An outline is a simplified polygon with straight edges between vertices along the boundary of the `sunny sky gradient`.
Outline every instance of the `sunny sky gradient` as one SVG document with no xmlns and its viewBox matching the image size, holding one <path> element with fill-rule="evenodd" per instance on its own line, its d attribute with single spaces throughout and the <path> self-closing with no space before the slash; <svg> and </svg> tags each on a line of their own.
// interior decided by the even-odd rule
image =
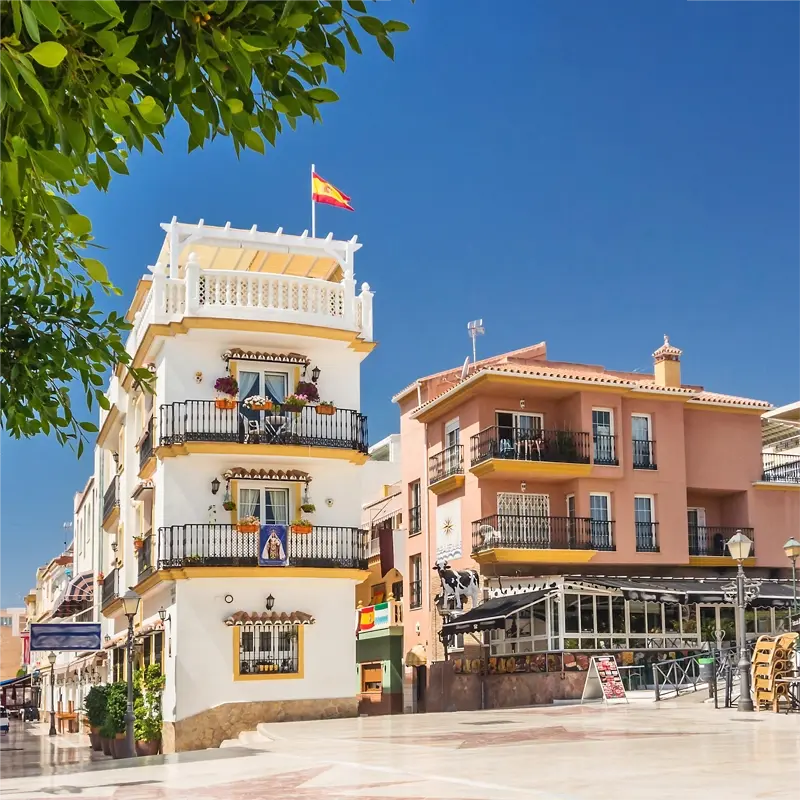
<svg viewBox="0 0 800 800">
<path fill-rule="evenodd" d="M 714 390 L 786 403 L 797 399 L 798 283 L 798 4 L 617 0 L 613 3 L 451 0 L 408 2 L 382 3 L 379 13 L 411 23 L 412 31 L 398 38 L 394 65 L 373 46 L 332 81 L 342 101 L 326 111 L 324 124 L 288 131 L 266 158 L 250 152 L 238 162 L 226 140 L 187 156 L 185 132 L 179 123 L 171 129 L 163 157 L 152 151 L 130 163 L 131 177 L 114 177 L 109 195 L 84 194 L 79 205 L 93 220 L 112 277 L 126 294 L 107 305 L 124 311 L 138 278 L 156 257 L 164 235 L 158 223 L 178 219 L 299 233 L 310 225 L 309 166 L 314 161 L 320 174 L 352 197 L 355 213 L 320 207 L 317 233 L 360 238 L 355 277 L 369 282 L 375 293 L 375 330 L 381 346 L 364 363 L 362 400 L 373 442 L 398 427 L 391 395 L 420 375 L 461 363 L 469 352 L 466 321 L 482 316 L 488 333 L 478 342 L 483 357 L 546 339 L 549 357 L 645 371 L 665 332 L 684 351 L 683 380 Z M 71 519 L 73 495 L 87 479 L 90 462 L 44 438 L 18 443 L 2 438 L 2 605 L 21 605 L 38 565 L 57 554 L 63 540 L 62 522 Z"/>
</svg>

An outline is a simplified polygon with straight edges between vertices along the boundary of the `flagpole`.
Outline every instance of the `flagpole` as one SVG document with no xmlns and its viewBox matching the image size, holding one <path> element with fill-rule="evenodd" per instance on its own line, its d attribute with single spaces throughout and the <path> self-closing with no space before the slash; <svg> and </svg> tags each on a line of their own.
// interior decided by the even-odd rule
<svg viewBox="0 0 800 800">
<path fill-rule="evenodd" d="M 311 167 L 311 232 L 312 238 L 315 238 L 315 203 L 313 198 L 314 188 L 313 177 L 315 170 L 315 166 L 313 163 Z"/>
</svg>

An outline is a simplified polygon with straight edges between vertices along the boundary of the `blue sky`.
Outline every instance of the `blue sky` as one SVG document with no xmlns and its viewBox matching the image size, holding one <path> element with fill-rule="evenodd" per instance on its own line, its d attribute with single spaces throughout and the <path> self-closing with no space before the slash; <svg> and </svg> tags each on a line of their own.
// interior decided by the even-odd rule
<svg viewBox="0 0 800 800">
<path fill-rule="evenodd" d="M 792 3 L 613 2 L 417 2 L 391 1 L 380 12 L 411 23 L 412 31 L 398 38 L 395 64 L 371 46 L 332 82 L 342 101 L 327 110 L 324 123 L 287 132 L 266 158 L 249 152 L 238 162 L 226 140 L 188 155 L 182 126 L 170 130 L 163 157 L 153 151 L 132 160 L 130 177 L 114 176 L 109 195 L 84 194 L 79 205 L 92 219 L 112 277 L 126 295 L 106 304 L 124 311 L 139 276 L 157 255 L 163 236 L 159 222 L 178 219 L 295 232 L 310 226 L 309 164 L 353 198 L 356 214 L 321 207 L 317 230 L 343 238 L 357 233 L 364 244 L 356 263 L 357 278 L 375 289 L 375 324 L 380 346 L 363 364 L 363 400 L 373 442 L 397 428 L 397 412 L 389 397 L 417 376 L 462 363 L 469 350 L 466 321 L 482 316 L 488 332 L 479 342 L 479 357 L 547 339 L 550 358 L 595 363 L 622 370 L 647 369 L 665 331 L 683 351 L 683 380 L 710 389 L 786 403 L 797 399 L 798 281 L 798 4 Z M 15 443 L 3 435 L 2 510 L 2 604 L 15 606 L 34 581 L 36 567 L 58 553 L 63 541 L 62 521 L 71 519 L 72 497 L 87 479 L 90 462 L 44 438 Z"/>
</svg>

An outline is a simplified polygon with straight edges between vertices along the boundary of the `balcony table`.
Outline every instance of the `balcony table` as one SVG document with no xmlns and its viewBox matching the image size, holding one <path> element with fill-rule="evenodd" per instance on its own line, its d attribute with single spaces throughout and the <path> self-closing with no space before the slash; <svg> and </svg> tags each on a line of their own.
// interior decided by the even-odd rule
<svg viewBox="0 0 800 800">
<path fill-rule="evenodd" d="M 788 693 L 787 697 L 789 701 L 789 705 L 787 706 L 786 713 L 793 711 L 800 711 L 800 676 L 784 677 L 776 679 L 776 683 L 788 684 Z"/>
</svg>

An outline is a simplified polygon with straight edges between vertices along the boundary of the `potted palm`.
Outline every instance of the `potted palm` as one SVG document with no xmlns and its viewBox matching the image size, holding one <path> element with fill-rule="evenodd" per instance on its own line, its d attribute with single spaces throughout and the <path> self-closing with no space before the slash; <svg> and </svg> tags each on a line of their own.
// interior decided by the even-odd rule
<svg viewBox="0 0 800 800">
<path fill-rule="evenodd" d="M 260 526 L 260 519 L 255 516 L 244 516 L 237 524 L 237 528 L 240 533 L 253 533 L 258 531 Z"/>
<path fill-rule="evenodd" d="M 161 748 L 162 726 L 161 697 L 164 688 L 165 680 L 158 665 L 153 664 L 148 666 L 141 672 L 137 674 L 137 680 L 141 693 L 135 704 L 134 711 L 134 733 L 136 752 L 137 756 L 157 755 Z"/>
<path fill-rule="evenodd" d="M 320 400 L 316 406 L 316 413 L 323 415 L 332 415 L 336 412 L 336 407 L 332 401 L 324 401 Z"/>
<path fill-rule="evenodd" d="M 302 518 L 301 519 L 293 520 L 291 526 L 292 533 L 297 534 L 308 534 L 312 532 L 313 526 L 309 520 Z"/>
<path fill-rule="evenodd" d="M 94 751 L 100 751 L 102 747 L 101 738 L 101 729 L 104 723 L 106 715 L 107 697 L 107 686 L 92 686 L 87 694 L 84 707 L 88 720 L 90 728 L 89 734 L 91 746 Z"/>
<path fill-rule="evenodd" d="M 220 409 L 232 409 L 236 407 L 236 397 L 239 391 L 238 382 L 232 376 L 224 376 L 216 380 L 214 387 L 219 395 L 215 401 L 216 407 Z"/>
</svg>

